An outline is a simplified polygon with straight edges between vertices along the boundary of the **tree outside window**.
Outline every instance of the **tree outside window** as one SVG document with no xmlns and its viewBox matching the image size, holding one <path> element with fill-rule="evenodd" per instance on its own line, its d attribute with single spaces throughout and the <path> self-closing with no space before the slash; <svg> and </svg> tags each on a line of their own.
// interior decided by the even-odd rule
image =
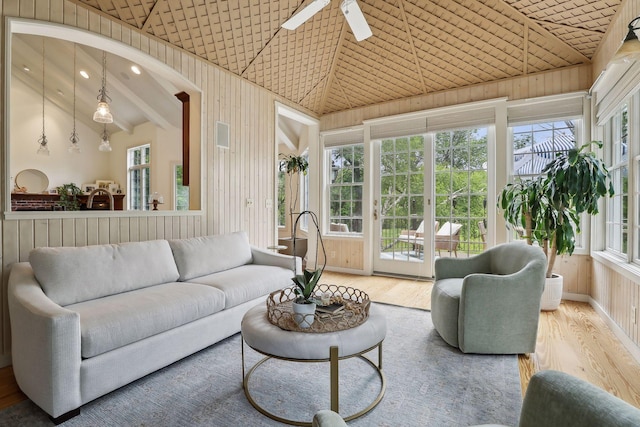
<svg viewBox="0 0 640 427">
<path fill-rule="evenodd" d="M 363 227 L 363 208 L 362 204 L 364 179 L 364 144 L 359 144 L 350 146 L 334 147 L 327 149 L 330 163 L 329 190 L 329 217 L 332 227 L 337 228 L 333 231 L 343 232 L 362 233 Z"/>
</svg>

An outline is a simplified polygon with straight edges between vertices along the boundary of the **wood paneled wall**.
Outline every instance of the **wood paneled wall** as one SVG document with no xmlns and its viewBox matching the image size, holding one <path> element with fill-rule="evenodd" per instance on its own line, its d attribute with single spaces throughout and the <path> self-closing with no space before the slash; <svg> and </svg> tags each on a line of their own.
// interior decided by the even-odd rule
<svg viewBox="0 0 640 427">
<path fill-rule="evenodd" d="M 320 130 L 324 131 L 361 125 L 364 120 L 461 104 L 504 97 L 513 100 L 530 98 L 588 90 L 592 83 L 591 65 L 587 64 L 567 68 L 514 78 L 502 80 L 497 82 L 472 86 L 408 98 L 402 100 L 325 115 L 320 119 Z"/>
<path fill-rule="evenodd" d="M 2 15 L 0 37 L 4 45 L 4 26 L 6 16 L 18 17 L 62 24 L 100 34 L 134 47 L 166 64 L 187 78 L 202 90 L 202 189 L 204 196 L 203 209 L 200 213 L 184 215 L 111 217 L 64 216 L 42 219 L 16 219 L 0 221 L 0 230 L 2 253 L 2 289 L 0 305 L 0 366 L 8 363 L 10 351 L 10 334 L 6 287 L 10 264 L 27 260 L 30 249 L 39 246 L 79 246 L 97 243 L 114 243 L 161 238 L 177 238 L 246 230 L 253 244 L 266 247 L 275 241 L 275 212 L 267 207 L 267 200 L 275 200 L 275 101 L 290 104 L 272 93 L 161 41 L 141 34 L 125 24 L 115 22 L 105 15 L 88 10 L 69 0 L 0 0 Z M 221 121 L 230 124 L 230 145 L 228 149 L 217 148 L 215 144 L 215 121 Z M 253 207 L 247 207 L 246 199 L 254 199 Z M 2 156 L 9 155 L 3 148 Z"/>
<path fill-rule="evenodd" d="M 327 267 L 347 270 L 360 271 L 364 271 L 364 264 L 363 239 L 323 237 L 327 258 Z"/>
<path fill-rule="evenodd" d="M 625 333 L 636 345 L 640 345 L 640 335 L 638 325 L 638 316 L 637 311 L 640 310 L 640 281 L 631 279 L 628 277 L 615 271 L 599 261 L 594 259 L 593 266 L 593 279 L 591 289 L 591 296 L 607 314 Z"/>
</svg>

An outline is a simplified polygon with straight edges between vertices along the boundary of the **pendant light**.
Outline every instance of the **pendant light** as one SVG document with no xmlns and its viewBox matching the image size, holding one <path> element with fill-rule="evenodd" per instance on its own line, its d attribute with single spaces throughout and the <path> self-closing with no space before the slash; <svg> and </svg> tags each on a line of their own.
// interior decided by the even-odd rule
<svg viewBox="0 0 640 427">
<path fill-rule="evenodd" d="M 76 131 L 76 45 L 74 42 L 74 55 L 73 78 L 73 128 L 69 139 L 70 143 L 68 150 L 71 153 L 80 153 L 79 141 L 79 137 Z"/>
<path fill-rule="evenodd" d="M 45 40 L 43 36 L 42 43 L 42 134 L 38 140 L 39 147 L 36 153 L 43 155 L 50 155 L 47 138 L 45 134 Z"/>
<path fill-rule="evenodd" d="M 107 94 L 106 85 L 106 51 L 103 51 L 102 65 L 103 67 L 102 80 L 102 84 L 98 94 L 98 99 L 99 101 L 97 109 L 93 116 L 93 120 L 99 123 L 112 123 L 113 119 L 108 102 L 111 100 Z"/>
<path fill-rule="evenodd" d="M 109 136 L 107 131 L 107 127 L 106 122 L 104 125 L 101 143 L 98 149 L 103 152 L 108 152 L 112 151 L 109 140 Z"/>
</svg>

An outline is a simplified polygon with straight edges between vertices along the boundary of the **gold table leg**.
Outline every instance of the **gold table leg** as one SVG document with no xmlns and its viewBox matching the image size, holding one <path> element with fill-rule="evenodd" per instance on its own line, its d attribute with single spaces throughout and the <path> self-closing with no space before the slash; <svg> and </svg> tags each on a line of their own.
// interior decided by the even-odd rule
<svg viewBox="0 0 640 427">
<path fill-rule="evenodd" d="M 264 363 L 271 359 L 276 359 L 297 362 L 326 362 L 328 359 L 318 360 L 290 359 L 266 354 L 259 351 L 258 352 L 264 354 L 264 358 L 256 363 L 245 375 L 244 340 L 242 340 L 242 357 L 243 387 L 245 395 L 250 404 L 262 414 L 276 421 L 287 424 L 297 426 L 311 426 L 312 422 L 292 420 L 284 418 L 270 412 L 260 406 L 252 397 L 249 388 L 249 379 L 256 369 Z M 381 388 L 376 398 L 364 409 L 354 414 L 344 417 L 344 421 L 349 421 L 359 417 L 369 412 L 381 402 L 386 390 L 386 379 L 382 369 L 382 341 L 375 346 L 356 354 L 344 358 L 358 357 L 372 367 L 379 376 L 381 383 Z M 337 346 L 331 346 L 330 351 L 330 389 L 331 409 L 339 414 L 339 371 L 338 367 L 340 358 Z M 363 355 L 374 349 L 375 349 L 378 346 L 378 365 Z"/>
<path fill-rule="evenodd" d="M 333 345 L 330 349 L 330 390 L 331 410 L 339 414 L 339 385 L 338 381 L 339 375 L 339 366 L 338 347 Z"/>
</svg>

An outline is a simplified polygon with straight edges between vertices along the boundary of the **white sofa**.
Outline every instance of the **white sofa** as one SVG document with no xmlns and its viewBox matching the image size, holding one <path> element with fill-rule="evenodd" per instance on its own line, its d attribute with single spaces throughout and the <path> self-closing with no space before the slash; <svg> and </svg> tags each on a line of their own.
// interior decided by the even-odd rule
<svg viewBox="0 0 640 427">
<path fill-rule="evenodd" d="M 230 234 L 177 240 L 164 240 L 80 247 L 36 248 L 30 254 L 29 262 L 14 263 L 10 272 L 8 294 L 12 339 L 13 369 L 20 389 L 58 424 L 78 414 L 82 405 L 152 372 L 213 344 L 240 331 L 241 319 L 248 309 L 265 301 L 266 294 L 290 285 L 294 268 L 300 272 L 300 260 L 291 257 L 270 252 L 251 246 L 244 231 Z"/>
</svg>

